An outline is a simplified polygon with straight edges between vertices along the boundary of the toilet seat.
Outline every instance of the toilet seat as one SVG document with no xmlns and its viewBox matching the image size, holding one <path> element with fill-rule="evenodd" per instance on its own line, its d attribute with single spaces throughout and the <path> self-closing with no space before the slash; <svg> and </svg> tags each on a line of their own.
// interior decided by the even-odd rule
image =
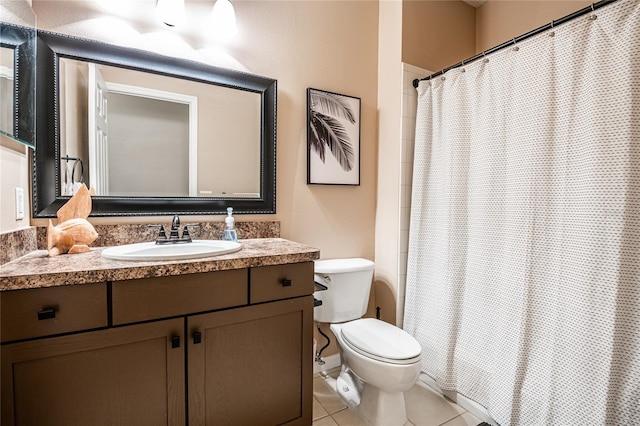
<svg viewBox="0 0 640 426">
<path fill-rule="evenodd" d="M 383 321 L 371 318 L 366 318 L 351 321 L 342 325 L 340 333 L 345 343 L 355 351 L 369 358 L 388 363 L 395 364 L 409 364 L 417 362 L 420 358 L 421 354 L 421 348 L 417 340 L 403 330 Z"/>
</svg>

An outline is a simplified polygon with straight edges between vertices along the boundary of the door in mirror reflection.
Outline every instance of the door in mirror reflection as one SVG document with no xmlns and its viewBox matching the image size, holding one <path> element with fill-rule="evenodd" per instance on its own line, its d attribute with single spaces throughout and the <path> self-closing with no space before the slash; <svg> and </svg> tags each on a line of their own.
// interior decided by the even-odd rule
<svg viewBox="0 0 640 426">
<path fill-rule="evenodd" d="M 197 196 L 195 185 L 190 186 L 190 182 L 197 183 L 197 164 L 194 157 L 190 162 L 190 152 L 196 153 L 197 147 L 195 137 L 192 142 L 194 150 L 190 150 L 189 129 L 189 104 L 126 94 L 112 93 L 109 98 L 108 137 L 110 141 L 108 152 L 108 191 L 103 195 L 128 196 Z M 128 167 L 125 158 L 145 158 L 142 167 Z"/>
<path fill-rule="evenodd" d="M 74 180 L 82 179 L 96 190 L 97 195 L 117 196 L 204 197 L 260 197 L 260 146 L 261 100 L 259 94 L 127 69 L 60 58 L 60 124 L 61 158 L 65 167 L 66 158 L 79 158 L 85 167 L 81 175 L 75 169 Z M 67 186 L 70 173 L 61 173 L 61 189 Z"/>
</svg>

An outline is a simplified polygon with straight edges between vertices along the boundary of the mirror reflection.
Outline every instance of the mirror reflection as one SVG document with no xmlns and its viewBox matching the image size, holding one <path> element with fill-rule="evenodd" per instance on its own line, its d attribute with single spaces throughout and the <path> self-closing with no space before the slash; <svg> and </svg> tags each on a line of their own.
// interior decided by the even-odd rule
<svg viewBox="0 0 640 426">
<path fill-rule="evenodd" d="M 0 130 L 12 136 L 14 124 L 13 120 L 14 116 L 14 56 L 14 50 L 7 47 L 0 47 Z"/>
<path fill-rule="evenodd" d="M 113 196 L 126 196 L 258 198 L 260 194 L 261 97 L 259 93 L 236 90 L 189 80 L 67 58 L 60 58 L 59 68 L 60 114 L 60 186 L 62 195 L 72 195 L 82 182 L 95 189 L 96 195 Z"/>
<path fill-rule="evenodd" d="M 0 22 L 0 132 L 32 148 L 35 144 L 35 47 L 36 29 Z"/>
</svg>

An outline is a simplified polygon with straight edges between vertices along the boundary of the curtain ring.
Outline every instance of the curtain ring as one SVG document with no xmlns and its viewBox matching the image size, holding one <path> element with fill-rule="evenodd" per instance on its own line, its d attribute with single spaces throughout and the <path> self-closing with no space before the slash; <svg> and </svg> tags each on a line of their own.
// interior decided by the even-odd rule
<svg viewBox="0 0 640 426">
<path fill-rule="evenodd" d="M 512 39 L 514 46 L 512 50 L 514 51 L 518 51 L 519 50 L 519 46 L 517 45 L 516 40 L 515 38 Z"/>
<path fill-rule="evenodd" d="M 461 67 L 460 72 L 463 73 L 465 72 L 464 64 L 464 60 L 462 60 L 461 63 Z"/>
<path fill-rule="evenodd" d="M 591 7 L 592 13 L 589 18 L 589 20 L 593 20 L 592 21 L 597 19 L 597 15 L 595 13 L 594 5 L 592 2 Z"/>
<path fill-rule="evenodd" d="M 483 51 L 482 54 L 484 59 L 483 60 L 484 63 L 488 63 L 490 61 L 488 60 L 490 59 L 486 58 L 485 51 Z"/>
<path fill-rule="evenodd" d="M 554 20 L 552 20 L 551 25 L 551 31 L 549 32 L 549 36 L 552 37 L 556 36 L 555 35 L 555 32 L 553 31 L 554 25 Z"/>
</svg>

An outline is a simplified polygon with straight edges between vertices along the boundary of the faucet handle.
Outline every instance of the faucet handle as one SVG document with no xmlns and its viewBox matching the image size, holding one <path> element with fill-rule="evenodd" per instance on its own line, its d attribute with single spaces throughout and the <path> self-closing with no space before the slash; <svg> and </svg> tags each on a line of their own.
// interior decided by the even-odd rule
<svg viewBox="0 0 640 426">
<path fill-rule="evenodd" d="M 183 231 L 182 235 L 181 240 L 191 241 L 191 237 L 188 228 L 191 227 L 198 227 L 201 225 L 197 224 L 185 224 L 183 227 Z"/>
<path fill-rule="evenodd" d="M 163 240 L 166 240 L 167 237 L 163 225 L 159 224 L 154 224 L 152 225 L 148 225 L 149 228 L 159 228 L 159 232 L 157 238 L 156 237 L 156 242 Z"/>
</svg>

